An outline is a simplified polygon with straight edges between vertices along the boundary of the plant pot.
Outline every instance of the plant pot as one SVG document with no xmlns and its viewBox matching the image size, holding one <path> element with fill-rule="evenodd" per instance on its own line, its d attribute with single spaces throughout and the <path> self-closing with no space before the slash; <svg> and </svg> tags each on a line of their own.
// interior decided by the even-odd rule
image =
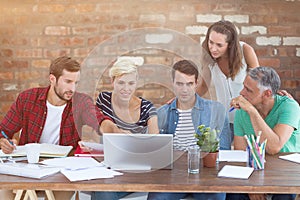
<svg viewBox="0 0 300 200">
<path fill-rule="evenodd" d="M 218 152 L 213 152 L 215 153 L 206 153 L 206 154 L 203 158 L 203 166 L 206 167 L 214 167 L 216 166 L 216 162 L 218 157 Z"/>
</svg>

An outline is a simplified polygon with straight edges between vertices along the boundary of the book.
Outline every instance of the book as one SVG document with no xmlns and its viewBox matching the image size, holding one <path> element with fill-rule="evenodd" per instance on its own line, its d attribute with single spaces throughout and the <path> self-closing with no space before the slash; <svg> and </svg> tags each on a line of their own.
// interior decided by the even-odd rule
<svg viewBox="0 0 300 200">
<path fill-rule="evenodd" d="M 103 150 L 94 150 L 87 152 L 82 150 L 79 145 L 78 145 L 74 153 L 74 156 L 83 157 L 103 157 L 104 155 L 104 154 Z"/>
<path fill-rule="evenodd" d="M 40 147 L 40 157 L 66 157 L 72 149 L 74 147 L 70 146 L 65 146 L 52 144 L 42 143 Z M 15 157 L 19 157 L 26 156 L 26 149 L 25 145 L 21 145 L 16 147 L 16 151 L 15 149 L 11 154 L 5 154 L 1 149 L 0 153 L 0 157 L 8 157 L 10 156 Z"/>
<path fill-rule="evenodd" d="M 0 163 L 0 173 L 3 174 L 13 175 L 25 177 L 40 179 L 45 177 L 59 172 L 60 170 L 60 168 L 56 167 L 51 167 L 43 165 L 37 164 L 17 163 Z"/>
<path fill-rule="evenodd" d="M 254 170 L 254 168 L 248 167 L 239 166 L 225 165 L 220 171 L 218 174 L 218 177 L 235 178 L 244 179 L 248 179 Z"/>
</svg>

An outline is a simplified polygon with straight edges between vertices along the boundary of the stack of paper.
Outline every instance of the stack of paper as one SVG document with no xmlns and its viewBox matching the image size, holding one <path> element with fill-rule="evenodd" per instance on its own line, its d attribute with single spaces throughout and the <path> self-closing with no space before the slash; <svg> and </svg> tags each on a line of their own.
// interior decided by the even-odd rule
<svg viewBox="0 0 300 200">
<path fill-rule="evenodd" d="M 65 175 L 70 181 L 76 181 L 89 180 L 101 178 L 112 178 L 117 175 L 122 175 L 122 173 L 111 170 L 104 167 L 93 167 L 89 168 L 76 170 L 69 170 L 65 169 L 61 170 L 61 173 Z"/>
<path fill-rule="evenodd" d="M 26 177 L 35 178 L 39 179 L 56 173 L 60 171 L 60 168 L 54 167 L 45 166 L 37 164 L 17 163 L 0 163 L 0 172 L 1 174 L 5 174 L 21 176 Z"/>
<path fill-rule="evenodd" d="M 105 166 L 94 159 L 89 157 L 69 157 L 65 158 L 59 158 L 49 159 L 41 162 L 43 163 L 43 164 L 54 167 L 58 167 L 62 168 L 61 173 L 65 175 L 70 181 L 75 181 L 88 180 L 102 178 L 111 178 L 117 175 L 122 175 L 122 173 L 111 170 L 106 168 Z"/>
<path fill-rule="evenodd" d="M 40 147 L 40 156 L 43 157 L 66 157 L 72 149 L 74 147 L 70 146 L 64 146 L 60 145 L 50 144 L 43 143 Z M 6 157 L 11 156 L 15 157 L 20 156 L 26 156 L 26 149 L 25 145 L 21 145 L 23 146 L 17 146 L 13 153 L 9 154 L 4 154 L 1 149 L 0 153 L 0 157 Z"/>
<path fill-rule="evenodd" d="M 103 167 L 104 165 L 95 160 L 95 159 L 87 157 L 68 157 L 64 158 L 58 158 L 48 159 L 41 162 L 43 164 L 54 167 L 59 167 L 63 169 L 73 170 L 84 169 L 94 167 Z"/>
<path fill-rule="evenodd" d="M 254 170 L 254 168 L 249 167 L 235 166 L 229 165 L 225 165 L 220 171 L 218 174 L 218 177 L 236 178 L 243 179 L 248 179 L 250 175 L 251 175 Z"/>
</svg>

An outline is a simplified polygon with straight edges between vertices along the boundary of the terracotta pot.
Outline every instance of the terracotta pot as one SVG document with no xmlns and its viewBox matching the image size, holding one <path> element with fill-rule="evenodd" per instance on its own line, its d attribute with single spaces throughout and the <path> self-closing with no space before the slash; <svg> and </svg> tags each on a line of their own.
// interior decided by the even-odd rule
<svg viewBox="0 0 300 200">
<path fill-rule="evenodd" d="M 207 153 L 203 158 L 203 166 L 206 167 L 215 167 L 216 165 L 216 161 L 218 156 L 218 152 L 214 152 L 216 153 Z"/>
</svg>

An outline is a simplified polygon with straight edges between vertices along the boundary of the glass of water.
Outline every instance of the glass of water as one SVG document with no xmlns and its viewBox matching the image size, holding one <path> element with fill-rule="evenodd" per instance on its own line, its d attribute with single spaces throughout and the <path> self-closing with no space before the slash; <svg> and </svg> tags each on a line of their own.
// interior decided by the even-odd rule
<svg viewBox="0 0 300 200">
<path fill-rule="evenodd" d="M 200 153 L 201 151 L 199 146 L 198 145 L 195 145 L 188 147 L 188 173 L 195 174 L 199 173 L 200 169 L 199 171 L 200 163 Z"/>
</svg>

